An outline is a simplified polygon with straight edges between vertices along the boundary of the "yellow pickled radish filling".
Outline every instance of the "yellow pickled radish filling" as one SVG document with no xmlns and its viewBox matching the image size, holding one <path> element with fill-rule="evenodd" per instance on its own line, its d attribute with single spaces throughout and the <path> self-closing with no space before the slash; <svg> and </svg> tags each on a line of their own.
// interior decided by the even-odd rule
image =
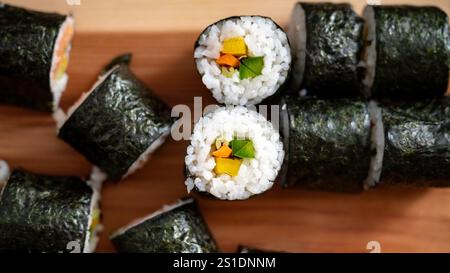
<svg viewBox="0 0 450 273">
<path fill-rule="evenodd" d="M 57 62 L 53 72 L 53 78 L 56 80 L 60 79 L 65 73 L 67 69 L 69 61 L 69 53 L 70 43 L 72 39 L 74 30 L 72 25 L 68 25 L 68 26 L 64 28 L 63 36 L 62 37 L 57 46 L 56 57 Z"/>
<path fill-rule="evenodd" d="M 235 72 L 239 72 L 239 79 L 243 80 L 244 79 L 253 78 L 259 75 L 261 75 L 264 64 L 263 57 L 254 57 L 248 56 L 247 46 L 245 42 L 244 37 L 235 37 L 227 39 L 223 40 L 222 49 L 220 55 L 216 60 L 216 62 L 220 67 L 222 75 L 228 78 L 232 78 Z"/>
<path fill-rule="evenodd" d="M 91 237 L 92 236 L 97 226 L 100 224 L 101 212 L 99 208 L 94 208 L 92 214 L 92 219 L 91 224 L 89 228 L 89 229 L 91 233 Z"/>
<path fill-rule="evenodd" d="M 233 177 L 238 175 L 240 167 L 244 160 L 250 160 L 254 158 L 255 151 L 251 140 L 234 139 L 229 142 L 223 138 L 219 138 L 215 141 L 215 145 L 212 146 L 212 150 L 211 155 L 215 158 L 215 163 L 214 172 L 218 175 L 225 174 L 229 175 Z"/>
</svg>

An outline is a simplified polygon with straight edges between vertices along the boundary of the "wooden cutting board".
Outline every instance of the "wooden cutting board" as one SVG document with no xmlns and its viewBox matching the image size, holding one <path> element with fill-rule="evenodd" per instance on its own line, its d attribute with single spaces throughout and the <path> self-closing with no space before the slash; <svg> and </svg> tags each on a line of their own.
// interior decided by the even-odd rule
<svg viewBox="0 0 450 273">
<path fill-rule="evenodd" d="M 382 252 L 450 252 L 450 189 L 431 189 L 379 188 L 356 195 L 301 191 L 297 189 L 280 189 L 278 183 L 273 189 L 264 194 L 245 201 L 220 201 L 196 195 L 205 218 L 222 249 L 229 252 L 235 251 L 239 243 L 261 248 L 292 252 L 369 252 L 366 247 L 370 241 L 380 242 Z M 192 55 L 193 44 L 200 30 L 138 31 L 108 32 L 101 29 L 97 31 L 79 31 L 75 37 L 69 71 L 70 79 L 68 88 L 62 100 L 62 107 L 66 109 L 85 91 L 91 87 L 103 65 L 120 52 L 133 52 L 134 58 L 131 66 L 134 72 L 164 100 L 171 105 L 182 104 L 193 105 L 193 96 L 202 96 L 204 105 L 215 103 L 195 71 Z M 124 181 L 117 184 L 106 183 L 102 195 L 103 220 L 104 228 L 97 252 L 113 252 L 114 248 L 108 238 L 111 233 L 135 218 L 143 216 L 186 195 L 183 179 L 183 162 L 187 142 L 169 139 L 151 158 L 145 167 Z M 49 115 L 9 106 L 0 106 L 0 158 L 7 160 L 14 167 L 20 166 L 32 171 L 49 174 L 88 176 L 91 164 L 69 146 L 56 137 L 54 123 Z M 222 17 L 236 13 L 229 7 Z M 270 5 L 267 3 L 265 15 L 271 16 Z M 157 11 L 159 6 L 154 4 L 151 10 Z M 198 6 L 204 1 L 191 1 Z M 285 16 L 290 13 L 290 4 Z M 442 1 L 447 9 L 449 4 Z"/>
</svg>

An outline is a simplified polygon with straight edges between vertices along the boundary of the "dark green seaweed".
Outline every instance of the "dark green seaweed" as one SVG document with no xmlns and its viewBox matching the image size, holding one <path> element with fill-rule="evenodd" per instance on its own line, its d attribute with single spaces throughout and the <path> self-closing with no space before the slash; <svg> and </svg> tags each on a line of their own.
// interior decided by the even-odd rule
<svg viewBox="0 0 450 273">
<path fill-rule="evenodd" d="M 420 99 L 428 97 L 440 97 L 447 91 L 449 73 L 448 60 L 448 48 L 449 43 L 448 24 L 448 17 L 443 11 L 435 7 L 389 6 L 369 6 L 374 9 L 376 29 L 376 65 L 374 82 L 372 88 L 372 97 L 377 98 L 386 98 L 406 100 Z"/>
<path fill-rule="evenodd" d="M 306 46 L 305 65 L 302 88 L 306 89 L 309 95 L 313 95 L 321 97 L 350 97 L 359 96 L 361 87 L 360 82 L 362 72 L 358 65 L 360 61 L 360 57 L 363 44 L 363 27 L 364 21 L 352 9 L 351 5 L 347 4 L 317 3 L 298 3 L 303 9 L 305 13 L 306 39 Z M 294 61 L 302 61 L 295 58 Z"/>
<path fill-rule="evenodd" d="M 119 55 L 114 58 L 106 65 L 100 74 L 101 75 L 103 75 L 110 71 L 114 66 L 123 64 L 129 66 L 132 60 L 132 54 L 130 53 L 125 53 L 120 55 Z"/>
<path fill-rule="evenodd" d="M 450 105 L 449 100 L 431 100 L 427 101 L 417 102 L 390 103 L 386 102 L 381 105 L 385 132 L 385 147 L 383 169 L 383 177 L 386 177 L 386 183 L 405 184 L 420 186 L 450 186 Z"/>
<path fill-rule="evenodd" d="M 75 177 L 61 177 L 38 175 L 17 168 L 12 173 L 0 199 L 0 252 L 71 252 L 68 243 L 78 241 L 81 250 L 83 250 L 88 229 L 93 191 L 84 181 Z"/>
<path fill-rule="evenodd" d="M 53 97 L 50 84 L 50 76 L 53 54 L 56 41 L 60 28 L 67 16 L 51 13 L 47 13 L 32 11 L 0 3 L 0 98 L 0 102 L 3 103 L 13 104 L 48 112 L 53 110 Z"/>
<path fill-rule="evenodd" d="M 111 239 L 117 250 L 123 253 L 205 253 L 218 252 L 216 244 L 199 210 L 195 200 L 189 199 L 187 203 L 152 217 L 112 237 Z"/>
<path fill-rule="evenodd" d="M 282 185 L 286 187 L 294 185 L 307 189 L 343 192 L 357 192 L 363 190 L 363 181 L 367 177 L 371 155 L 370 144 L 370 119 L 367 104 L 362 101 L 345 99 L 323 100 L 309 98 L 287 97 L 281 103 L 281 122 L 280 126 L 284 141 L 286 154 L 282 174 Z"/>
<path fill-rule="evenodd" d="M 108 174 L 109 178 L 115 181 L 120 180 L 127 172 L 129 168 L 150 145 L 169 130 L 173 120 L 170 115 L 170 108 L 142 83 L 136 77 L 126 65 L 117 65 L 74 112 L 60 129 L 59 137 L 71 145 L 78 151 Z"/>
</svg>

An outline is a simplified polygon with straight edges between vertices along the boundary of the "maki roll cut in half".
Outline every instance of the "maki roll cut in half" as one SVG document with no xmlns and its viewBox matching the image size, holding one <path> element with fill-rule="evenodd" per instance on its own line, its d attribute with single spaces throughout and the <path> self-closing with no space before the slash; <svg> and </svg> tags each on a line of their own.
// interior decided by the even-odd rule
<svg viewBox="0 0 450 273">
<path fill-rule="evenodd" d="M 68 143 L 95 165 L 105 172 L 111 180 L 118 181 L 130 174 L 143 165 L 151 153 L 161 145 L 169 134 L 173 120 L 170 115 L 170 108 L 140 81 L 136 77 L 129 68 L 127 64 L 130 60 L 130 55 L 116 57 L 108 66 L 105 73 L 101 75 L 97 82 L 89 92 L 82 95 L 78 102 L 69 109 L 67 117 L 62 119 L 59 131 L 59 137 Z"/>
<path fill-rule="evenodd" d="M 205 85 L 211 92 L 213 96 L 219 103 L 237 105 L 248 105 L 257 104 L 279 91 L 288 78 L 291 62 L 290 47 L 286 34 L 277 24 L 268 17 L 256 16 L 236 16 L 221 20 L 207 27 L 200 35 L 195 45 L 194 56 L 197 68 Z"/>
<path fill-rule="evenodd" d="M 437 100 L 432 100 L 417 102 L 409 102 L 385 103 L 381 104 L 385 139 L 383 167 L 383 177 L 386 177 L 386 183 L 403 184 L 421 186 L 450 186 L 450 104 L 449 100 Z"/>
<path fill-rule="evenodd" d="M 265 117 L 255 111 L 239 106 L 220 107 L 201 118 L 195 125 L 185 160 L 187 171 L 187 178 L 185 183 L 189 192 L 194 189 L 208 193 L 218 198 L 227 200 L 246 199 L 252 196 L 266 191 L 272 187 L 283 162 L 284 152 L 279 133 Z"/>
<path fill-rule="evenodd" d="M 364 16 L 366 21 L 365 38 L 366 47 L 363 59 L 366 67 L 366 74 L 364 78 L 365 91 L 366 95 L 376 98 L 386 98 L 398 100 L 416 100 L 426 98 L 441 97 L 447 92 L 449 77 L 449 53 L 450 43 L 448 17 L 443 11 L 435 7 L 391 6 L 366 6 Z"/>
<path fill-rule="evenodd" d="M 17 105 L 50 112 L 57 108 L 61 96 L 66 86 L 68 79 L 66 71 L 68 65 L 71 42 L 74 32 L 74 19 L 69 15 L 63 15 L 33 11 L 0 3 L 0 102 Z"/>
<path fill-rule="evenodd" d="M 280 125 L 286 151 L 285 164 L 282 171 L 282 183 L 285 187 L 293 185 L 307 189 L 343 192 L 359 192 L 366 186 L 374 185 L 380 178 L 382 155 L 382 137 L 381 113 L 379 107 L 373 103 L 369 105 L 365 102 L 356 100 L 342 99 L 325 100 L 296 97 L 286 97 L 281 103 Z"/>
<path fill-rule="evenodd" d="M 179 201 L 174 205 L 165 206 L 160 210 L 146 217 L 137 220 L 125 227 L 120 229 L 112 235 L 111 239 L 117 250 L 122 253 L 211 253 L 218 252 L 218 248 L 202 216 L 194 199 L 190 198 Z"/>
<path fill-rule="evenodd" d="M 364 21 L 352 9 L 349 4 L 317 3 L 304 3 L 298 2 L 294 7 L 287 33 L 291 44 L 293 61 L 290 91 L 296 93 L 302 91 L 301 95 L 312 95 L 322 97 L 351 97 L 360 95 L 361 68 L 359 66 L 363 42 L 362 38 Z"/>
<path fill-rule="evenodd" d="M 21 169 L 14 169 L 0 195 L 0 252 L 32 252 L 36 253 L 49 252 L 91 252 L 95 250 L 97 239 L 97 233 L 101 230 L 99 203 L 99 193 L 82 180 L 76 177 L 65 177 L 41 175 L 25 171 Z"/>
</svg>

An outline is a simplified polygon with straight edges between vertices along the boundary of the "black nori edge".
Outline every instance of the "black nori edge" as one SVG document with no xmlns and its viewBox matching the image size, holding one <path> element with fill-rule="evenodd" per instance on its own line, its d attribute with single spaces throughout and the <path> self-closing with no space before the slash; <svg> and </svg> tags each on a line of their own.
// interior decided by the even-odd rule
<svg viewBox="0 0 450 273">
<path fill-rule="evenodd" d="M 318 3 L 296 3 L 303 8 L 305 13 L 306 35 L 306 45 L 305 66 L 302 86 L 301 89 L 306 89 L 309 95 L 321 97 L 355 97 L 360 96 L 362 69 L 358 66 L 360 61 L 361 53 L 363 46 L 363 30 L 364 20 L 357 15 L 353 10 L 350 4 Z"/>
<path fill-rule="evenodd" d="M 154 216 L 118 234 L 114 235 L 111 239 L 117 250 L 123 253 L 206 253 L 219 252 L 216 244 L 198 208 L 196 201 L 192 197 L 179 202 L 187 202 L 170 210 Z"/>
<path fill-rule="evenodd" d="M 419 102 L 386 102 L 381 103 L 383 120 L 385 133 L 385 147 L 382 177 L 387 179 L 382 180 L 382 184 L 400 184 L 420 186 L 450 186 L 450 103 L 448 99 L 436 100 L 427 100 Z"/>
<path fill-rule="evenodd" d="M 372 88 L 372 98 L 386 98 L 404 100 L 411 100 L 442 96 L 447 90 L 449 75 L 449 54 L 448 50 L 449 44 L 448 17 L 443 11 L 436 7 L 394 6 L 367 6 L 373 9 L 375 18 L 376 48 L 376 57 L 375 76 Z"/>
<path fill-rule="evenodd" d="M 53 109 L 53 96 L 51 91 L 50 78 L 53 54 L 57 37 L 61 27 L 67 16 L 61 15 L 54 13 L 44 13 L 11 6 L 6 4 L 0 4 L 0 60 L 0 102 L 32 108 L 43 111 L 51 112 Z"/>
<path fill-rule="evenodd" d="M 83 251 L 88 229 L 93 191 L 84 181 L 76 177 L 64 177 L 40 175 L 28 172 L 21 169 L 14 169 L 6 185 L 0 198 L 0 252 L 69 252 L 73 249 L 68 249 L 68 243 L 78 241 L 81 251 Z"/>
<path fill-rule="evenodd" d="M 140 81 L 137 78 L 125 64 L 115 65 L 104 79 L 66 121 L 59 132 L 59 137 L 68 143 L 108 174 L 109 178 L 118 182 L 127 172 L 129 168 L 150 145 L 169 130 L 174 121 L 171 117 L 171 109 Z"/>
<path fill-rule="evenodd" d="M 367 103 L 362 101 L 345 99 L 322 100 L 310 98 L 286 97 L 280 102 L 281 114 L 281 120 L 280 127 L 286 152 L 284 165 L 281 172 L 281 182 L 284 187 L 296 185 L 301 188 L 316 190 L 321 190 L 343 192 L 360 192 L 363 188 L 363 182 L 368 174 L 371 156 L 370 141 L 370 120 Z"/>
</svg>

